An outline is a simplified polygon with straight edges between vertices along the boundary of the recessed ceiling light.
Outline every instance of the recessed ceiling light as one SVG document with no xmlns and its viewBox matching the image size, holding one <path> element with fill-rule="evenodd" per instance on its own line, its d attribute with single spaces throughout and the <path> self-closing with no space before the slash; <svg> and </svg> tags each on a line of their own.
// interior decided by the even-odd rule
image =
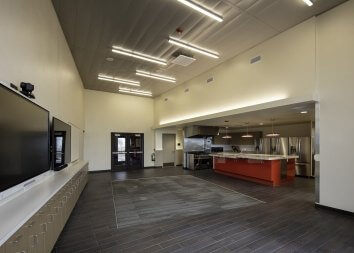
<svg viewBox="0 0 354 253">
<path fill-rule="evenodd" d="M 140 86 L 140 82 L 138 81 L 131 80 L 119 78 L 118 77 L 114 77 L 101 74 L 99 74 L 98 77 L 99 80 L 101 80 L 113 82 L 124 84 L 135 86 Z"/>
<path fill-rule="evenodd" d="M 138 52 L 127 49 L 121 47 L 115 46 L 113 46 L 112 51 L 112 52 L 128 56 L 143 60 L 159 64 L 164 65 L 168 64 L 167 63 L 166 60 L 148 55 Z"/>
<path fill-rule="evenodd" d="M 221 22 L 223 21 L 223 17 L 211 10 L 194 1 L 190 0 L 178 0 L 178 1 L 195 10 L 219 22 Z"/>
<path fill-rule="evenodd" d="M 148 96 L 152 96 L 152 93 L 149 91 L 145 91 L 133 89 L 131 89 L 120 87 L 119 90 L 119 92 L 132 94 L 139 95 Z"/>
<path fill-rule="evenodd" d="M 307 111 L 301 111 L 301 114 L 307 114 L 309 112 Z"/>
<path fill-rule="evenodd" d="M 188 49 L 213 58 L 219 58 L 219 54 L 208 49 L 203 48 L 189 43 L 178 39 L 173 37 L 169 37 L 168 42 L 172 44 L 177 45 L 181 47 L 186 48 Z"/>
<path fill-rule="evenodd" d="M 261 126 L 265 124 L 262 122 L 258 124 L 261 125 Z"/>
<path fill-rule="evenodd" d="M 312 6 L 313 4 L 314 3 L 310 0 L 303 0 L 303 2 L 305 2 L 308 6 Z"/>
<path fill-rule="evenodd" d="M 110 62 L 113 62 L 114 60 L 115 59 L 111 57 L 107 57 L 106 60 Z"/>
<path fill-rule="evenodd" d="M 173 77 L 166 76 L 158 74 L 148 72 L 140 70 L 136 70 L 136 75 L 147 77 L 160 80 L 168 82 L 172 82 L 175 83 L 176 81 L 177 80 Z"/>
</svg>

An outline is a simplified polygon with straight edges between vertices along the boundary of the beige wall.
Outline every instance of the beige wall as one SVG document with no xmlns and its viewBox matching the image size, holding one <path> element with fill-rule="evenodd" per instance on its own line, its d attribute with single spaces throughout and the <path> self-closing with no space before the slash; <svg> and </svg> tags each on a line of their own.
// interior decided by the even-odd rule
<svg viewBox="0 0 354 253">
<path fill-rule="evenodd" d="M 354 123 L 354 99 L 353 101 L 354 90 L 354 1 L 352 0 L 318 17 L 317 28 L 317 72 L 318 78 L 317 82 L 320 98 L 320 204 L 329 206 L 354 212 L 354 202 L 353 198 L 354 188 L 354 158 L 353 153 L 354 133 L 353 129 Z"/>
<path fill-rule="evenodd" d="M 157 98 L 155 102 L 155 125 L 159 126 L 174 122 L 227 110 L 269 102 L 281 99 L 314 96 L 315 90 L 315 19 L 313 18 L 279 35 L 232 59 L 177 87 Z M 258 55 L 262 56 L 262 61 L 255 64 L 250 64 L 250 59 Z M 206 80 L 214 76 L 214 81 L 210 84 L 206 84 Z M 189 88 L 189 92 L 184 92 L 185 88 Z M 163 100 L 168 97 L 168 101 Z"/>
<path fill-rule="evenodd" d="M 176 150 L 180 150 L 183 149 L 183 129 L 174 127 L 171 127 L 167 128 L 155 129 L 155 149 L 158 150 L 163 150 L 162 139 L 162 135 L 165 134 L 175 134 L 176 136 Z M 180 143 L 179 147 L 178 144 L 178 143 Z"/>
<path fill-rule="evenodd" d="M 274 132 L 278 133 L 283 137 L 302 137 L 311 136 L 311 123 L 309 122 L 307 123 L 290 124 L 286 125 L 274 125 Z M 262 126 L 258 127 L 250 127 L 249 130 L 251 132 L 262 132 L 264 137 L 267 133 L 272 133 L 272 127 L 270 126 Z M 236 129 L 238 130 L 230 131 L 231 132 L 245 132 L 248 130 L 246 129 Z"/>
<path fill-rule="evenodd" d="M 22 81 L 29 82 L 35 85 L 36 102 L 50 111 L 51 115 L 73 124 L 83 129 L 84 125 L 83 94 L 83 86 L 56 15 L 50 0 L 33 0 L 29 1 L 21 0 L 1 0 L 0 7 L 0 29 L 1 33 L 0 46 L 0 81 L 7 83 L 11 82 L 19 86 Z M 82 146 L 80 152 L 82 155 Z"/>
<path fill-rule="evenodd" d="M 90 170 L 111 170 L 111 132 L 121 132 L 144 133 L 144 166 L 154 166 L 154 162 L 151 161 L 151 155 L 153 152 L 154 144 L 153 115 L 153 99 L 140 97 L 88 90 L 85 90 L 85 111 L 86 115 L 85 120 L 85 151 L 84 155 L 85 159 L 90 161 Z"/>
</svg>

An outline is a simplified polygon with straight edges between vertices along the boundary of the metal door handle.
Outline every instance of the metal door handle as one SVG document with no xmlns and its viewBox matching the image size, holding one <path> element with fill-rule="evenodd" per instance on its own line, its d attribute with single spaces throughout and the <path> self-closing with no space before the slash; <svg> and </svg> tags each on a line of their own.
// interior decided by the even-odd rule
<svg viewBox="0 0 354 253">
<path fill-rule="evenodd" d="M 119 151 L 117 152 L 112 152 L 112 154 L 126 154 L 128 152 Z"/>
<path fill-rule="evenodd" d="M 142 154 L 144 152 L 140 151 L 137 151 L 133 152 L 128 152 L 131 154 Z"/>
</svg>

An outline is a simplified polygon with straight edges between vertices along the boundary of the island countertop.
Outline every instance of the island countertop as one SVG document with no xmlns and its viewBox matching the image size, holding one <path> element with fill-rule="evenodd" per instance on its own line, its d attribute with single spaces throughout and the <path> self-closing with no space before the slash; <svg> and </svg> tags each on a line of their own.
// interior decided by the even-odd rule
<svg viewBox="0 0 354 253">
<path fill-rule="evenodd" d="M 263 160 L 284 160 L 295 159 L 299 157 L 295 155 L 279 155 L 259 154 L 251 154 L 243 153 L 225 152 L 222 152 L 218 153 L 210 154 L 210 156 L 215 157 L 222 158 L 241 159 Z"/>
</svg>

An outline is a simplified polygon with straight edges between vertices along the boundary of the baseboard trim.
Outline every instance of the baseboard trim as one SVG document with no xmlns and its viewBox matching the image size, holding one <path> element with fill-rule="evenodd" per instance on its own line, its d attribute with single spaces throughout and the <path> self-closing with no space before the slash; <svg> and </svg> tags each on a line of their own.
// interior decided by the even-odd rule
<svg viewBox="0 0 354 253">
<path fill-rule="evenodd" d="M 313 176 L 308 176 L 298 175 L 294 175 L 297 177 L 302 178 L 315 179 L 315 177 Z"/>
<path fill-rule="evenodd" d="M 93 171 L 88 171 L 89 174 L 102 173 L 107 172 L 111 172 L 111 170 L 95 170 Z"/>
<path fill-rule="evenodd" d="M 158 168 L 162 168 L 162 166 L 148 166 L 144 167 L 144 169 Z"/>
<path fill-rule="evenodd" d="M 332 211 L 338 213 L 339 213 L 350 216 L 354 217 L 354 212 L 352 212 L 336 208 L 323 205 L 319 204 L 320 203 L 315 203 L 315 207 L 321 209 Z"/>
</svg>

